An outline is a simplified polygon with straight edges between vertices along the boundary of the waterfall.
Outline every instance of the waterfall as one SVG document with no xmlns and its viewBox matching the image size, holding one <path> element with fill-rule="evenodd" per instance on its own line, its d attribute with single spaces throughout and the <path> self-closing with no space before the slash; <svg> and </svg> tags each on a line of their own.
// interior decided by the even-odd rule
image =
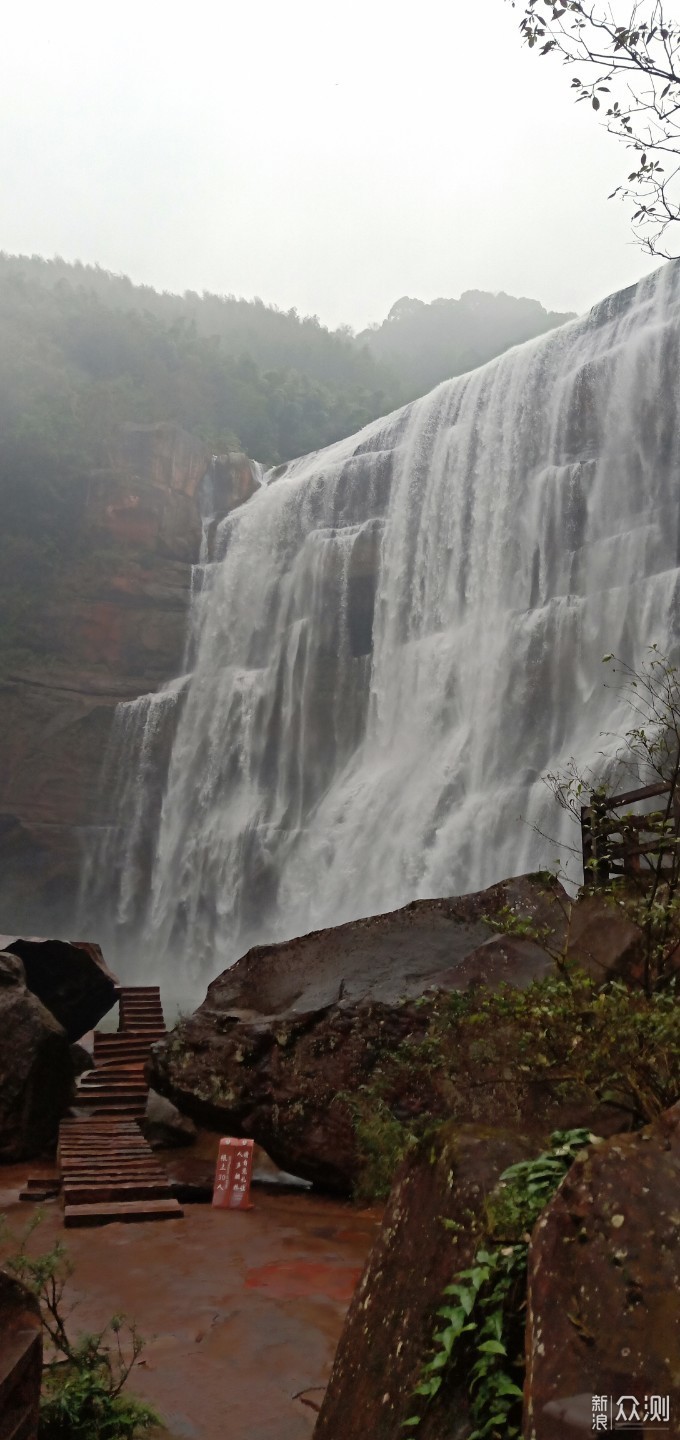
<svg viewBox="0 0 680 1440">
<path fill-rule="evenodd" d="M 557 850 L 537 832 L 568 839 L 564 818 L 540 778 L 574 756 L 584 765 L 605 766 L 626 718 L 620 695 L 606 685 L 601 656 L 608 650 L 638 662 L 651 641 L 672 649 L 677 635 L 680 287 L 680 267 L 670 264 L 635 288 L 600 305 L 588 316 L 512 351 L 363 430 L 359 435 L 274 471 L 254 497 L 220 524 L 192 623 L 191 667 L 178 716 L 148 865 L 135 859 L 135 816 L 119 829 L 109 913 L 133 913 L 145 954 L 167 957 L 198 985 L 252 945 L 394 907 L 416 897 L 458 894 L 554 860 Z"/>
</svg>

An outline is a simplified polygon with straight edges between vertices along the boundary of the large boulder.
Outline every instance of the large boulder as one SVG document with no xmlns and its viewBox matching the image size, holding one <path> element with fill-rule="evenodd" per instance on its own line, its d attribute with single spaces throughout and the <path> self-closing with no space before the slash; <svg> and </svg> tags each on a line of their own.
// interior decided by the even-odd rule
<svg viewBox="0 0 680 1440">
<path fill-rule="evenodd" d="M 609 1422 L 616 1422 L 620 1398 L 628 1397 L 623 1419 L 643 1421 L 644 1401 L 651 1396 L 670 1397 L 670 1420 L 664 1434 L 680 1437 L 680 1103 L 640 1132 L 613 1138 L 593 1148 L 573 1166 L 534 1230 L 529 1257 L 527 1355 L 524 1434 L 527 1440 L 573 1440 L 594 1430 L 592 1396 L 604 1397 L 611 1406 Z M 635 1434 L 651 1433 L 642 1424 Z M 637 1417 L 631 1402 L 640 1401 Z"/>
<path fill-rule="evenodd" d="M 315 1440 L 399 1440 L 405 1420 L 423 1409 L 412 1397 L 424 1362 L 429 1359 L 444 1287 L 453 1280 L 455 1273 L 472 1262 L 478 1240 L 476 1228 L 483 1217 L 484 1202 L 503 1170 L 530 1152 L 522 1138 L 491 1130 L 481 1133 L 450 1125 L 441 1130 L 435 1144 L 426 1140 L 408 1157 L 397 1176 L 379 1233 L 347 1316 L 314 1435 Z M 468 1433 L 465 1376 L 458 1376 L 426 1410 L 417 1433 L 421 1440 L 457 1440 Z"/>
<path fill-rule="evenodd" d="M 22 961 L 26 985 L 59 1022 L 72 1042 L 78 1040 L 100 1020 L 116 1003 L 118 982 L 106 965 L 100 947 L 89 942 L 70 942 L 52 939 L 0 936 L 0 945 L 4 951 L 16 955 Z"/>
<path fill-rule="evenodd" d="M 511 906 L 519 919 L 564 937 L 567 898 L 557 884 L 537 875 L 504 882 L 485 892 L 451 900 L 416 901 L 398 911 L 318 932 L 284 944 L 256 948 L 211 984 L 202 1007 L 153 1050 L 148 1070 L 151 1085 L 199 1123 L 228 1133 L 252 1136 L 282 1168 L 342 1194 L 355 1186 L 363 1164 L 352 1105 L 403 1043 L 424 1040 L 443 991 L 481 983 L 523 985 L 553 969 L 554 960 L 535 943 L 497 936 L 492 944 L 494 914 Z M 531 1077 L 518 1061 L 518 1039 L 490 1025 L 469 1030 L 461 1039 L 455 1084 L 444 1073 L 427 1075 L 404 1064 L 387 1099 L 397 1122 L 452 1118 L 459 1122 L 514 1127 L 543 1141 L 553 1128 L 596 1123 L 592 1102 L 585 1109 L 541 1077 Z"/>
<path fill-rule="evenodd" d="M 641 931 L 609 896 L 590 893 L 583 893 L 571 909 L 566 959 L 578 966 L 600 983 L 616 979 L 635 985 L 644 983 L 644 946 Z"/>
<path fill-rule="evenodd" d="M 56 1142 L 59 1123 L 69 1106 L 73 1087 L 74 1067 L 65 1030 L 26 985 L 22 963 L 16 955 L 0 951 L 0 1161 L 16 1161 L 33 1157 Z"/>
</svg>

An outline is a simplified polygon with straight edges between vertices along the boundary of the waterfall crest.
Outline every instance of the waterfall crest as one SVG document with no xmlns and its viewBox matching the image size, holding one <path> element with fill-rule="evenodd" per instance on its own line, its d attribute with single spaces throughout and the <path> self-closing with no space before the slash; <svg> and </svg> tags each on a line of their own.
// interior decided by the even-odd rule
<svg viewBox="0 0 680 1440">
<path fill-rule="evenodd" d="M 461 893 L 554 860 L 556 852 L 533 828 L 558 836 L 564 823 L 539 777 L 572 757 L 597 766 L 615 742 L 601 737 L 625 724 L 620 696 L 605 686 L 601 657 L 606 649 L 637 661 L 651 641 L 672 650 L 677 632 L 680 289 L 680 267 L 672 264 L 591 313 L 456 380 L 345 441 L 272 473 L 251 500 L 221 523 L 190 622 L 191 674 L 183 685 L 160 805 L 143 799 L 147 787 L 159 789 L 143 746 L 129 816 L 120 815 L 115 863 L 107 864 L 108 910 L 124 950 L 133 932 L 148 956 L 173 956 L 196 983 L 216 973 L 250 945 L 391 908 L 416 897 Z M 154 813 L 150 864 L 135 862 L 139 817 Z M 156 711 L 141 726 L 148 743 Z"/>
</svg>

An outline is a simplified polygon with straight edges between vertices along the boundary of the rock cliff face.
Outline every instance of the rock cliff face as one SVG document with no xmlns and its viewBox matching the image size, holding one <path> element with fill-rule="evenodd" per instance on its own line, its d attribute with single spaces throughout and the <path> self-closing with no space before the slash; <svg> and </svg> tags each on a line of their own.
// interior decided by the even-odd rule
<svg viewBox="0 0 680 1440">
<path fill-rule="evenodd" d="M 92 474 L 85 485 L 72 564 L 47 591 L 25 627 L 18 659 L 10 658 L 0 676 L 0 928 L 10 931 L 63 928 L 72 922 L 81 856 L 81 828 L 107 823 L 107 796 L 100 793 L 99 776 L 116 703 L 154 690 L 181 671 L 192 565 L 198 560 L 202 533 L 202 482 L 209 471 L 214 472 L 214 506 L 218 518 L 251 496 L 258 483 L 250 462 L 242 455 L 221 456 L 216 464 L 203 443 L 171 424 L 125 426 L 106 470 Z"/>
</svg>

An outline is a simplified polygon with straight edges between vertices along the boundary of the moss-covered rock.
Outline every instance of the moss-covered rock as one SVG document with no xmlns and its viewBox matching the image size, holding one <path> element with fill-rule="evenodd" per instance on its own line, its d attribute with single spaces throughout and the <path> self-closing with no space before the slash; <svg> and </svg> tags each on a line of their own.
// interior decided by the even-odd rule
<svg viewBox="0 0 680 1440">
<path fill-rule="evenodd" d="M 634 1134 L 618 1136 L 592 1148 L 574 1164 L 535 1228 L 529 1255 L 527 1352 L 524 1434 L 527 1440 L 569 1440 L 592 1430 L 592 1396 L 603 1396 L 615 1402 L 610 1421 L 617 1421 L 617 1399 L 626 1396 L 641 1401 L 637 1418 L 642 1421 L 646 1396 L 668 1397 L 671 1409 L 666 1435 L 680 1436 L 680 1105 L 676 1105 L 649 1126 Z M 635 1434 L 652 1433 L 642 1424 Z M 629 1404 L 624 1418 L 631 1418 Z"/>
</svg>

